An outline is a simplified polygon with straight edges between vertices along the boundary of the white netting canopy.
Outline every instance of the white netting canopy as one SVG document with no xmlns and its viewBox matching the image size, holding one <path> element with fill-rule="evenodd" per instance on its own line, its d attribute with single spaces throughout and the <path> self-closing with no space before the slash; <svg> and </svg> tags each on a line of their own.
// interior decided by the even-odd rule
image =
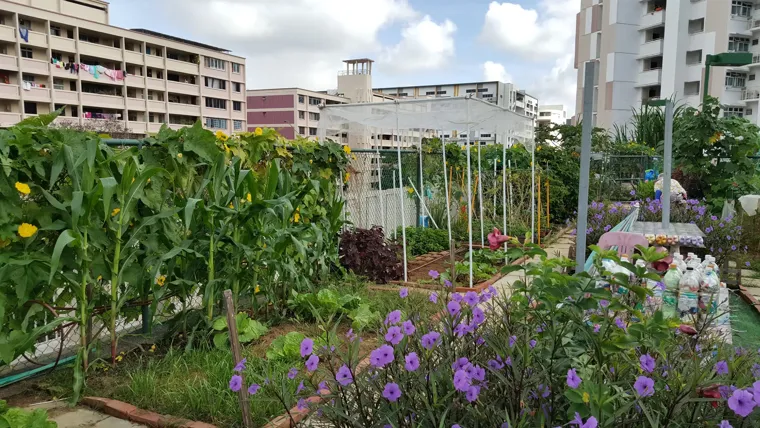
<svg viewBox="0 0 760 428">
<path fill-rule="evenodd" d="M 397 129 L 401 130 L 418 129 L 432 129 L 439 130 L 464 129 L 468 128 L 472 131 L 495 131 L 506 132 L 510 130 L 521 132 L 528 126 L 532 126 L 532 119 L 486 101 L 468 96 L 468 97 L 400 100 L 386 102 L 333 105 L 321 107 L 320 128 L 328 134 L 332 131 L 344 129 L 351 123 L 381 129 Z"/>
</svg>

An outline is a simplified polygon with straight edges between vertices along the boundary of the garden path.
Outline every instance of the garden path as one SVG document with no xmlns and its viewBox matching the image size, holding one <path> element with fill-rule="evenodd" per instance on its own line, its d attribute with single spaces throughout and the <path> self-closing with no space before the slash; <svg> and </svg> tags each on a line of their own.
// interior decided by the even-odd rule
<svg viewBox="0 0 760 428">
<path fill-rule="evenodd" d="M 755 298 L 760 299 L 760 275 L 754 271 L 742 269 L 741 274 L 742 285 L 747 288 L 750 294 L 752 294 Z"/>
<path fill-rule="evenodd" d="M 63 400 L 30 405 L 28 409 L 45 408 L 48 412 L 49 419 L 57 423 L 59 428 L 135 428 L 144 427 L 144 425 L 132 423 L 128 421 L 113 417 L 86 407 L 69 407 Z"/>
<path fill-rule="evenodd" d="M 575 246 L 575 237 L 571 234 L 571 230 L 568 230 L 548 247 L 544 249 L 546 251 L 548 259 L 563 257 L 570 257 L 570 249 Z M 494 285 L 498 290 L 510 295 L 513 282 L 523 279 L 524 275 L 522 272 L 513 272 L 498 280 Z M 533 261 L 539 261 L 538 256 Z"/>
</svg>

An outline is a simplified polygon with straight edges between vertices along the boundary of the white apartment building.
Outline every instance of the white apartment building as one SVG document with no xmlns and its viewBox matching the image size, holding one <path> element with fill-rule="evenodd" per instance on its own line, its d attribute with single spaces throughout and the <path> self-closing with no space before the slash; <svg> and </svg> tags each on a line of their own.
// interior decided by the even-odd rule
<svg viewBox="0 0 760 428">
<path fill-rule="evenodd" d="M 407 98 L 419 99 L 424 98 L 449 97 L 460 97 L 470 95 L 487 101 L 533 119 L 532 124 L 526 125 L 525 129 L 515 135 L 518 140 L 531 141 L 534 137 L 535 120 L 538 114 L 538 100 L 524 91 L 517 89 L 513 84 L 495 81 L 489 82 L 456 83 L 439 85 L 395 87 L 387 88 L 377 88 L 373 91 L 402 99 Z M 470 136 L 470 140 L 488 144 L 496 142 L 501 142 L 493 132 L 475 132 Z M 465 141 L 467 134 L 460 131 L 444 135 L 444 138 L 454 138 Z"/>
<path fill-rule="evenodd" d="M 567 111 L 564 105 L 542 105 L 539 109 L 537 119 L 536 117 L 537 126 L 547 125 L 551 123 L 559 125 L 565 125 L 567 121 Z"/>
<path fill-rule="evenodd" d="M 707 55 L 728 52 L 751 52 L 754 56 L 753 64 L 743 67 L 711 67 L 709 95 L 718 97 L 725 108 L 725 114 L 742 115 L 757 123 L 759 117 L 760 79 L 755 79 L 760 71 L 760 0 L 653 0 L 643 1 L 621 0 L 581 0 L 581 10 L 576 19 L 575 67 L 579 70 L 576 109 L 578 116 L 582 113 L 583 71 L 585 61 L 598 61 L 597 74 L 594 78 L 594 109 L 593 120 L 596 126 L 607 128 L 630 120 L 632 108 L 638 108 L 647 100 L 673 97 L 678 102 L 697 107 L 701 102 L 704 89 L 704 63 Z"/>
<path fill-rule="evenodd" d="M 229 133 L 246 130 L 245 59 L 231 54 L 227 50 L 142 29 L 129 30 L 109 25 L 108 3 L 101 0 L 0 0 L 0 126 L 9 126 L 25 118 L 63 108 L 65 112 L 56 121 L 96 127 L 104 121 L 115 121 L 136 134 L 156 133 L 164 122 L 175 129 L 192 124 L 199 120 L 208 128 Z"/>
</svg>

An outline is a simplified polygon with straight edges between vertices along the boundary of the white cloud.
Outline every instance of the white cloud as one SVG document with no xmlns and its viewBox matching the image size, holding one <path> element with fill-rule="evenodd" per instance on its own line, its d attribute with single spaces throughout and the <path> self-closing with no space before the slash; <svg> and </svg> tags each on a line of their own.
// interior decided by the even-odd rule
<svg viewBox="0 0 760 428">
<path fill-rule="evenodd" d="M 567 108 L 569 118 L 575 111 L 577 76 L 577 71 L 574 67 L 574 52 L 557 59 L 553 67 L 549 73 L 543 76 L 531 85 L 528 92 L 537 97 L 539 101 L 539 105 L 562 104 Z"/>
<path fill-rule="evenodd" d="M 482 66 L 483 70 L 483 74 L 484 80 L 489 81 L 497 81 L 509 83 L 513 83 L 513 77 L 506 72 L 504 65 L 490 61 L 486 61 Z"/>
<path fill-rule="evenodd" d="M 387 49 L 381 57 L 384 66 L 392 71 L 405 72 L 435 69 L 444 65 L 453 56 L 455 51 L 454 34 L 457 28 L 453 22 L 447 19 L 441 24 L 435 23 L 429 16 L 425 16 L 420 20 L 409 24 L 402 32 L 402 39 L 398 44 Z"/>
<path fill-rule="evenodd" d="M 574 43 L 575 23 L 575 16 L 578 11 L 578 0 L 540 0 L 537 9 L 525 9 L 520 4 L 504 2 L 500 3 L 495 1 L 491 2 L 487 11 L 481 37 L 486 41 L 506 51 L 518 54 L 526 58 L 538 60 L 557 57 L 571 51 Z"/>
<path fill-rule="evenodd" d="M 383 51 L 377 39 L 379 30 L 395 23 L 404 23 L 419 16 L 406 0 L 167 0 L 160 3 L 175 24 L 200 41 L 230 49 L 234 54 L 246 57 L 248 87 L 252 89 L 280 86 L 299 86 L 311 89 L 334 88 L 342 60 Z"/>
</svg>

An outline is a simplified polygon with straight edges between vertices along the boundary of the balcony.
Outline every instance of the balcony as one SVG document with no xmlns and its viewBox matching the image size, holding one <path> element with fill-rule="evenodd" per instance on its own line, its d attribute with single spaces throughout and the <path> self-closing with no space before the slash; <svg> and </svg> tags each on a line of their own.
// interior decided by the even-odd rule
<svg viewBox="0 0 760 428">
<path fill-rule="evenodd" d="M 145 60 L 146 65 L 149 67 L 157 68 L 161 70 L 165 69 L 164 68 L 164 61 L 163 57 L 161 57 L 153 55 L 146 55 Z"/>
<path fill-rule="evenodd" d="M 60 116 L 55 119 L 54 123 L 61 125 L 78 126 L 80 121 L 81 120 L 77 117 L 70 117 Z"/>
<path fill-rule="evenodd" d="M 127 75 L 126 79 L 127 86 L 132 87 L 141 88 L 145 88 L 145 80 L 143 76 L 135 75 Z"/>
<path fill-rule="evenodd" d="M 207 87 L 204 86 L 202 89 L 202 95 L 205 96 L 217 98 L 227 99 L 229 95 L 228 89 L 219 89 Z"/>
<path fill-rule="evenodd" d="M 25 58 L 21 58 L 21 70 L 24 72 L 37 74 L 48 75 L 49 73 L 49 61 L 45 61 L 33 59 Z"/>
<path fill-rule="evenodd" d="M 230 97 L 232 100 L 239 101 L 243 102 L 246 101 L 246 96 L 244 92 L 237 92 L 231 91 L 231 93 Z M 494 99 L 489 99 L 492 100 Z"/>
<path fill-rule="evenodd" d="M 665 13 L 664 9 L 659 11 L 654 11 L 646 14 L 641 18 L 639 26 L 639 30 L 645 30 L 650 28 L 659 26 L 664 25 L 665 21 Z"/>
<path fill-rule="evenodd" d="M 17 61 L 17 57 L 13 56 L 0 54 L 0 69 L 5 70 L 9 70 L 16 71 L 18 70 Z"/>
<path fill-rule="evenodd" d="M 97 78 L 93 75 L 88 72 L 80 69 L 79 74 L 81 76 L 81 80 L 85 82 L 90 82 L 123 86 L 123 80 L 116 80 L 109 77 L 103 74 L 99 73 L 99 77 Z"/>
<path fill-rule="evenodd" d="M 163 101 L 148 101 L 148 108 L 150 112 L 162 113 L 166 113 L 166 103 Z"/>
<path fill-rule="evenodd" d="M 5 99 L 18 100 L 20 99 L 19 90 L 19 85 L 4 84 L 0 84 L 0 99 Z"/>
<path fill-rule="evenodd" d="M 127 49 L 124 53 L 124 60 L 128 63 L 142 65 L 144 62 L 142 53 L 128 50 Z"/>
<path fill-rule="evenodd" d="M 756 90 L 743 90 L 742 93 L 741 97 L 741 101 L 756 101 L 760 100 L 760 91 Z"/>
<path fill-rule="evenodd" d="M 637 82 L 635 86 L 638 87 L 651 86 L 656 85 L 661 83 L 662 69 L 651 69 L 638 73 Z"/>
<path fill-rule="evenodd" d="M 125 125 L 124 121 L 120 119 L 105 119 L 83 118 L 83 124 L 89 128 L 99 129 L 104 126 L 108 123 L 117 123 L 121 126 Z"/>
<path fill-rule="evenodd" d="M 47 39 L 47 35 L 44 33 L 33 31 L 28 31 L 28 42 L 21 40 L 22 44 L 26 44 L 34 46 L 46 48 L 48 45 Z"/>
<path fill-rule="evenodd" d="M 78 97 L 78 93 L 74 91 L 60 90 L 54 90 L 55 102 L 59 104 L 74 105 L 78 105 L 79 103 Z"/>
<path fill-rule="evenodd" d="M 167 83 L 168 87 L 167 88 L 169 92 L 189 95 L 198 96 L 200 95 L 200 86 L 196 84 L 182 83 L 169 80 Z"/>
<path fill-rule="evenodd" d="M 202 70 L 202 75 L 216 78 L 224 80 L 228 80 L 228 72 L 225 68 L 225 70 L 220 70 L 207 67 L 203 67 Z M 229 66 L 229 64 L 226 65 Z"/>
<path fill-rule="evenodd" d="M 244 111 L 235 111 L 233 110 L 231 114 L 231 118 L 235 120 L 246 120 L 246 112 Z M 318 121 L 312 121 L 309 123 L 314 124 L 318 123 Z M 311 125 L 314 126 L 318 126 L 316 125 Z"/>
<path fill-rule="evenodd" d="M 79 46 L 81 54 L 95 57 L 108 59 L 121 62 L 122 58 L 121 49 L 103 45 L 88 42 L 80 41 Z"/>
<path fill-rule="evenodd" d="M 638 58 L 645 58 L 650 57 L 659 56 L 663 54 L 663 39 L 659 39 L 643 43 L 640 47 L 639 52 Z"/>
<path fill-rule="evenodd" d="M 168 70 L 177 71 L 189 74 L 195 75 L 199 75 L 199 65 L 194 63 L 179 60 L 167 59 L 166 62 L 167 68 Z"/>
<path fill-rule="evenodd" d="M 145 100 L 140 98 L 127 98 L 127 108 L 130 110 L 141 111 L 145 111 L 146 109 Z"/>
<path fill-rule="evenodd" d="M 754 25 L 754 21 L 752 19 L 743 17 L 732 17 L 728 23 L 728 30 L 729 34 L 742 34 L 749 35 L 751 32 Z"/>
<path fill-rule="evenodd" d="M 29 90 L 24 90 L 24 97 L 25 101 L 44 102 L 48 103 L 51 101 L 50 94 L 50 89 L 46 88 L 40 88 L 34 87 Z"/>
<path fill-rule="evenodd" d="M 150 122 L 148 123 L 147 124 L 149 133 L 158 133 L 163 125 L 163 123 L 154 122 Z"/>
<path fill-rule="evenodd" d="M 188 104 L 180 103 L 173 103 L 169 102 L 169 113 L 172 114 L 188 115 L 193 116 L 200 116 L 201 112 L 201 109 L 199 105 Z"/>
<path fill-rule="evenodd" d="M 63 37 L 55 36 L 50 35 L 50 45 L 51 49 L 64 52 L 76 52 L 76 47 L 75 40 Z"/>
<path fill-rule="evenodd" d="M 0 112 L 0 126 L 7 127 L 13 125 L 17 123 L 22 119 L 20 113 Z"/>
<path fill-rule="evenodd" d="M 166 82 L 162 79 L 150 78 L 150 77 L 146 79 L 147 85 L 146 83 L 146 87 L 149 89 L 161 91 L 165 91 L 166 87 Z"/>
<path fill-rule="evenodd" d="M 0 25 L 0 40 L 4 41 L 15 42 L 16 40 L 16 29 L 13 27 L 4 25 Z"/>
<path fill-rule="evenodd" d="M 72 73 L 71 71 L 64 68 L 59 68 L 51 64 L 50 68 L 52 73 L 53 77 L 66 79 L 70 79 L 77 80 L 77 73 Z"/>
<path fill-rule="evenodd" d="M 114 109 L 124 109 L 125 105 L 123 96 L 119 96 L 99 94 L 83 93 L 81 95 L 83 105 L 95 107 Z"/>
<path fill-rule="evenodd" d="M 131 133 L 143 134 L 148 132 L 148 127 L 146 122 L 136 121 L 129 121 L 127 126 Z"/>
</svg>

